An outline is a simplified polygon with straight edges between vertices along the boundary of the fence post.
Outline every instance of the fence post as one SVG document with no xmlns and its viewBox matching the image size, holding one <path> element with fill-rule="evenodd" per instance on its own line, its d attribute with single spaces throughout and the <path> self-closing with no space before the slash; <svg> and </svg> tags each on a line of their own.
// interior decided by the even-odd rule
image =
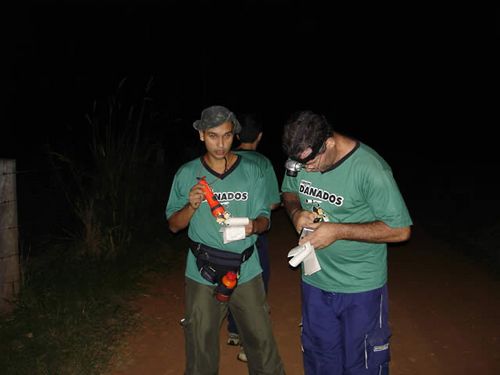
<svg viewBox="0 0 500 375">
<path fill-rule="evenodd" d="M 12 159 L 0 159 L 0 314 L 11 312 L 14 306 L 14 301 L 19 291 L 20 283 L 20 269 L 19 260 L 18 237 L 17 203 L 16 186 L 16 161 Z"/>
</svg>

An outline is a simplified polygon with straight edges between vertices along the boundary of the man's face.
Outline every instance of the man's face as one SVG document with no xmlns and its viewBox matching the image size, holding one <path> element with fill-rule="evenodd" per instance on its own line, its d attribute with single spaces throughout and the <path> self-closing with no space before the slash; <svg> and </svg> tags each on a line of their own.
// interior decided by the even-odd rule
<svg viewBox="0 0 500 375">
<path fill-rule="evenodd" d="M 231 148 L 234 139 L 233 126 L 232 122 L 225 122 L 220 125 L 203 131 L 199 131 L 200 136 L 200 140 L 204 141 L 208 154 L 212 157 L 216 159 L 223 159 L 227 155 Z"/>
</svg>

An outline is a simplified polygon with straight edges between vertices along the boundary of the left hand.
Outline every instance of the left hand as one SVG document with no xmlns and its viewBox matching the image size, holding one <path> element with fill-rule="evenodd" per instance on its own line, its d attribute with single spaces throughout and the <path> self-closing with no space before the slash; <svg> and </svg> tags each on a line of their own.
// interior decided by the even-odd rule
<svg viewBox="0 0 500 375">
<path fill-rule="evenodd" d="M 324 248 L 335 242 L 338 239 L 336 235 L 335 224 L 327 222 L 321 222 L 308 225 L 308 227 L 314 230 L 314 231 L 306 236 L 299 240 L 299 245 L 302 245 L 309 241 L 316 250 Z"/>
<path fill-rule="evenodd" d="M 248 224 L 245 225 L 245 236 L 247 237 L 255 233 L 255 220 L 250 219 Z"/>
</svg>

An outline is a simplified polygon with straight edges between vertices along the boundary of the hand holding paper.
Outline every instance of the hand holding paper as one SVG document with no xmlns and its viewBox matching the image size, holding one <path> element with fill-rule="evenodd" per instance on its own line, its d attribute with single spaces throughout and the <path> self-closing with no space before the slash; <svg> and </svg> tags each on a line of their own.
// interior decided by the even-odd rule
<svg viewBox="0 0 500 375">
<path fill-rule="evenodd" d="M 310 275 L 322 269 L 317 259 L 314 247 L 309 243 L 309 241 L 304 244 L 296 247 L 290 250 L 287 256 L 293 258 L 289 260 L 289 264 L 293 267 L 297 267 L 302 261 L 304 264 L 304 275 Z"/>
<path fill-rule="evenodd" d="M 226 219 L 224 225 L 220 230 L 222 232 L 224 244 L 238 240 L 245 239 L 245 226 L 249 223 L 249 219 L 246 217 L 231 217 Z"/>
</svg>

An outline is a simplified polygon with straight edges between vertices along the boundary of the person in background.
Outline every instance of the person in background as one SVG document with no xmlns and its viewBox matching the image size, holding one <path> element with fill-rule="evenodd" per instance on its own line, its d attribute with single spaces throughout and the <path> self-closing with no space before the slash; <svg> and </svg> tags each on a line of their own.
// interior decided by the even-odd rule
<svg viewBox="0 0 500 375">
<path fill-rule="evenodd" d="M 203 109 L 200 120 L 195 121 L 193 125 L 206 149 L 205 154 L 182 165 L 175 174 L 166 207 L 166 213 L 169 229 L 175 233 L 188 227 L 189 249 L 187 255 L 185 275 L 185 316 L 181 322 L 184 328 L 186 361 L 185 375 L 212 375 L 218 373 L 220 328 L 230 307 L 238 327 L 248 360 L 247 364 L 249 374 L 259 374 L 280 375 L 285 373 L 274 337 L 257 253 L 254 249 L 258 234 L 268 230 L 270 223 L 270 210 L 261 181 L 263 177 L 260 168 L 253 162 L 236 154 L 231 151 L 234 137 L 240 130 L 241 126 L 235 115 L 225 107 L 216 105 Z M 243 229 L 224 239 L 221 231 L 230 227 L 222 225 L 231 217 L 250 219 Z M 224 281 L 229 274 L 237 274 L 236 285 L 233 277 L 230 288 Z"/>
<path fill-rule="evenodd" d="M 357 374 L 372 375 L 389 374 L 390 349 L 389 344 L 391 333 L 388 323 L 387 256 L 387 243 L 406 241 L 410 238 L 412 221 L 389 165 L 377 152 L 365 144 L 335 131 L 324 116 L 310 111 L 302 111 L 292 115 L 284 127 L 282 142 L 283 150 L 289 158 L 286 163 L 287 170 L 281 187 L 284 206 L 297 232 L 309 227 L 309 234 L 300 237 L 299 245 L 310 243 L 313 247 L 321 269 L 308 275 L 302 272 L 301 286 L 302 298 L 302 326 L 301 341 L 303 349 L 303 362 L 306 375 L 326 375 Z"/>
<path fill-rule="evenodd" d="M 271 210 L 280 207 L 281 200 L 278 182 L 272 163 L 266 156 L 257 151 L 258 146 L 261 141 L 263 134 L 263 128 L 262 123 L 257 115 L 252 113 L 239 114 L 239 118 L 242 129 L 236 136 L 240 143 L 235 149 L 235 153 L 253 161 L 262 169 L 264 179 L 260 182 L 264 185 L 265 195 Z M 262 270 L 262 274 L 265 290 L 267 295 L 270 275 L 269 252 L 269 245 L 267 231 L 258 235 L 256 245 Z M 228 316 L 228 336 L 227 345 L 240 345 L 240 350 L 238 354 L 237 359 L 246 363 L 247 359 L 244 349 L 240 342 L 238 330 L 230 310 Z"/>
</svg>

